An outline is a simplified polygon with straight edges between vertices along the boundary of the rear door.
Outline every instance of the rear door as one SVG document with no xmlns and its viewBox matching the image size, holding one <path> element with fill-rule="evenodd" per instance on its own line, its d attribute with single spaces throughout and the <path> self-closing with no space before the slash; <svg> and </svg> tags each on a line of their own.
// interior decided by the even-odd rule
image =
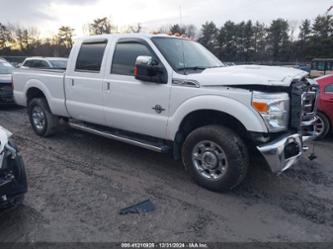
<svg viewBox="0 0 333 249">
<path fill-rule="evenodd" d="M 77 51 L 70 57 L 73 58 L 68 66 L 67 73 L 65 80 L 66 101 L 66 105 L 69 113 L 72 118 L 96 124 L 105 124 L 103 101 L 103 95 L 102 91 L 104 71 L 104 55 L 106 50 L 107 42 L 106 38 L 101 40 L 90 40 L 84 41 L 78 51 Z"/>
</svg>

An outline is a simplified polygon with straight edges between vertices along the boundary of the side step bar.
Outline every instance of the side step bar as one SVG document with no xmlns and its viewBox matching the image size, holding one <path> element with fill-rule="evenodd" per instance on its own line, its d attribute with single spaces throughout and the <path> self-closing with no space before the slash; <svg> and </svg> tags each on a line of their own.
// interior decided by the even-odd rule
<svg viewBox="0 0 333 249">
<path fill-rule="evenodd" d="M 68 124 L 71 128 L 80 130 L 93 134 L 101 136 L 118 141 L 133 145 L 150 150 L 157 152 L 164 153 L 168 152 L 170 148 L 166 145 L 161 145 L 146 141 L 141 139 L 137 139 L 131 138 L 127 136 L 119 134 L 115 134 L 110 131 L 102 130 L 85 124 L 79 123 L 68 122 Z"/>
</svg>

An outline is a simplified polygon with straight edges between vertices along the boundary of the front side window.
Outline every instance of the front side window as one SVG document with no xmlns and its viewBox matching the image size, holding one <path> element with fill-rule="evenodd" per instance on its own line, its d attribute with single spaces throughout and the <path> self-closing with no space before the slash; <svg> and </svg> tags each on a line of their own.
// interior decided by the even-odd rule
<svg viewBox="0 0 333 249">
<path fill-rule="evenodd" d="M 154 43 L 175 71 L 184 71 L 188 72 L 200 70 L 204 70 L 208 68 L 220 67 L 224 66 L 222 62 L 218 59 L 210 52 L 200 44 L 196 42 L 188 40 L 175 38 L 156 37 L 152 39 Z"/>
<path fill-rule="evenodd" d="M 10 63 L 6 62 L 0 62 L 0 74 L 11 74 L 14 69 L 14 68 Z"/>
<path fill-rule="evenodd" d="M 331 84 L 325 87 L 325 93 L 332 93 L 333 95 L 333 84 Z"/>
<path fill-rule="evenodd" d="M 136 42 L 126 42 L 122 43 L 118 43 L 116 46 L 113 58 L 112 66 L 111 71 L 112 74 L 116 74 L 132 76 L 134 75 L 134 69 L 136 60 L 138 56 L 153 56 L 151 52 L 147 46 L 143 44 Z"/>
<path fill-rule="evenodd" d="M 105 42 L 99 42 L 97 43 L 83 43 L 81 46 L 78 56 L 75 69 L 77 71 L 98 72 L 100 72 L 105 50 L 107 43 Z"/>
</svg>

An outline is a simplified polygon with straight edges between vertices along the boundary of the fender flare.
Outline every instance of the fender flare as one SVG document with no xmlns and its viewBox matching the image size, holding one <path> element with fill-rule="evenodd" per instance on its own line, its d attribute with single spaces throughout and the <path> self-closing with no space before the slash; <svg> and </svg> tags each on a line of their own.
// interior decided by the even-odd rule
<svg viewBox="0 0 333 249">
<path fill-rule="evenodd" d="M 178 131 L 183 120 L 190 114 L 196 111 L 209 110 L 213 111 L 217 111 L 228 114 L 238 120 L 248 131 L 257 132 L 267 133 L 268 131 L 263 119 L 258 112 L 243 103 L 232 98 L 218 95 L 210 95 L 208 96 L 199 96 L 189 99 L 184 102 L 179 106 L 174 114 L 169 118 L 167 135 L 169 140 L 174 141 L 176 135 Z"/>
</svg>

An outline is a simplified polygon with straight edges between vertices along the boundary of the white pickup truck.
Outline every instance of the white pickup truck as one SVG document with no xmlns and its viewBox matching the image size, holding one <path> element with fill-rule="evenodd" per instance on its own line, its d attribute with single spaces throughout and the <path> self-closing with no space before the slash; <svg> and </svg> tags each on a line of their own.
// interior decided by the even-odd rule
<svg viewBox="0 0 333 249">
<path fill-rule="evenodd" d="M 14 95 L 17 104 L 28 107 L 28 113 L 33 129 L 38 135 L 46 137 L 55 134 L 60 120 L 67 122 L 71 127 L 160 152 L 172 154 L 175 159 L 181 159 L 193 178 L 201 185 L 212 190 L 226 190 L 234 188 L 243 180 L 249 167 L 250 157 L 256 154 L 263 156 L 272 172 L 281 173 L 293 165 L 307 148 L 303 143 L 314 135 L 312 125 L 316 120 L 316 104 L 319 88 L 310 80 L 306 79 L 307 73 L 303 71 L 289 68 L 253 65 L 227 67 L 201 45 L 193 41 L 170 36 L 133 34 L 86 37 L 77 40 L 70 54 L 66 71 L 19 69 L 13 73 Z"/>
</svg>

